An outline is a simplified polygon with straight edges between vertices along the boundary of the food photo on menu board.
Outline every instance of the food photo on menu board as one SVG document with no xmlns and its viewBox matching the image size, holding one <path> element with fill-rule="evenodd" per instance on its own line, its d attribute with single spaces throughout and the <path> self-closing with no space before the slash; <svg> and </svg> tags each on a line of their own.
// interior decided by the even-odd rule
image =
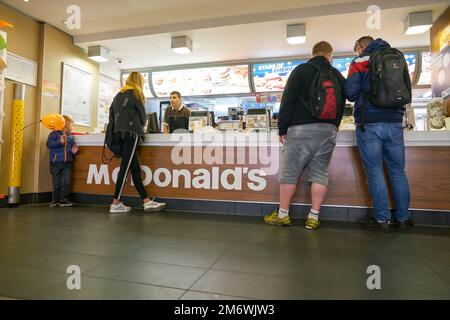
<svg viewBox="0 0 450 320">
<path fill-rule="evenodd" d="M 153 87 L 158 97 L 167 97 L 173 91 L 179 91 L 183 96 L 212 95 L 238 93 L 250 93 L 250 89 L 248 77 L 249 70 L 248 65 L 237 65 L 233 66 L 213 67 L 178 70 L 152 72 L 152 81 Z"/>
<path fill-rule="evenodd" d="M 291 61 L 280 61 L 267 63 L 253 64 L 253 79 L 255 86 L 256 92 L 262 92 L 283 91 L 284 89 L 290 74 L 294 68 L 301 64 L 306 62 L 306 60 L 295 60 Z"/>
<path fill-rule="evenodd" d="M 149 79 L 149 73 L 142 73 L 142 74 L 144 78 L 144 94 L 148 99 L 148 97 L 153 98 L 154 96 L 151 92 L 150 88 Z M 122 85 L 125 85 L 127 79 L 129 75 L 129 73 L 124 73 L 126 74 L 122 74 Z"/>
<path fill-rule="evenodd" d="M 332 66 L 338 70 L 344 77 L 345 78 L 347 78 L 350 65 L 354 58 L 355 57 L 337 57 L 332 59 Z"/>
</svg>

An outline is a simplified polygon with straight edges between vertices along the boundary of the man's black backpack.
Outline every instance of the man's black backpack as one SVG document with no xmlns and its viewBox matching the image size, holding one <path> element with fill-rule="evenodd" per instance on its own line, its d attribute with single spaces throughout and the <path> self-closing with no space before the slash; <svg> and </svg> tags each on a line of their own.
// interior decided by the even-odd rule
<svg viewBox="0 0 450 320">
<path fill-rule="evenodd" d="M 411 82 L 407 64 L 404 55 L 398 50 L 394 48 L 389 48 L 384 50 L 378 51 L 371 54 L 369 61 L 369 87 L 368 98 L 371 104 L 376 107 L 390 109 L 404 109 L 404 106 L 411 102 L 412 95 L 411 88 Z"/>
<path fill-rule="evenodd" d="M 313 63 L 309 62 L 309 64 L 315 67 L 318 71 L 311 85 L 309 95 L 309 100 L 306 104 L 308 110 L 313 117 L 317 119 L 328 120 L 333 120 L 338 117 L 341 106 L 343 99 L 343 95 L 341 85 L 342 81 L 339 79 L 339 75 L 334 72 L 331 67 L 322 69 Z"/>
<path fill-rule="evenodd" d="M 123 135 L 119 132 L 114 133 L 114 126 L 117 121 L 121 111 L 126 106 L 128 102 L 128 98 L 125 98 L 123 103 L 118 113 L 114 113 L 114 104 L 116 101 L 114 100 L 110 108 L 110 115 L 108 124 L 106 129 L 105 138 L 102 157 L 103 163 L 105 159 L 110 162 L 114 157 L 119 158 L 121 157 L 123 149 Z M 108 159 L 105 155 L 104 149 L 106 145 L 110 151 L 115 155 Z"/>
</svg>

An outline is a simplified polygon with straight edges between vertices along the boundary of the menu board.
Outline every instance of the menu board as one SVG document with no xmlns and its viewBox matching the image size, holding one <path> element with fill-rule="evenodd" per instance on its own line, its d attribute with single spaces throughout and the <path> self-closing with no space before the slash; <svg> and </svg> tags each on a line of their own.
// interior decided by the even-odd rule
<svg viewBox="0 0 450 320">
<path fill-rule="evenodd" d="M 351 62 L 353 61 L 354 57 L 337 57 L 332 59 L 332 66 L 338 70 L 344 77 L 345 78 L 347 78 Z"/>
<path fill-rule="evenodd" d="M 179 91 L 182 96 L 214 95 L 247 93 L 251 92 L 249 84 L 248 75 L 249 70 L 248 65 L 236 65 L 232 66 L 226 66 L 188 69 L 152 72 L 152 84 L 155 92 L 158 97 L 168 97 L 172 91 Z"/>
<path fill-rule="evenodd" d="M 431 54 L 430 50 L 425 52 L 421 52 L 421 69 L 418 82 L 417 81 L 417 85 L 431 85 Z"/>
<path fill-rule="evenodd" d="M 151 92 L 150 88 L 149 79 L 149 73 L 140 73 L 143 75 L 144 79 L 144 94 L 146 98 L 153 98 L 154 96 Z M 126 81 L 129 75 L 129 73 L 126 73 L 122 74 L 122 85 L 126 85 Z"/>
<path fill-rule="evenodd" d="M 411 82 L 413 82 L 416 68 L 416 54 L 414 53 L 408 53 L 404 54 L 404 55 L 407 63 L 410 76 Z"/>
<path fill-rule="evenodd" d="M 280 61 L 267 63 L 255 64 L 253 66 L 253 81 L 255 88 L 255 92 L 264 92 L 283 91 L 284 89 L 290 74 L 294 68 L 303 63 L 308 62 L 305 60 L 295 60 L 291 61 Z"/>
</svg>

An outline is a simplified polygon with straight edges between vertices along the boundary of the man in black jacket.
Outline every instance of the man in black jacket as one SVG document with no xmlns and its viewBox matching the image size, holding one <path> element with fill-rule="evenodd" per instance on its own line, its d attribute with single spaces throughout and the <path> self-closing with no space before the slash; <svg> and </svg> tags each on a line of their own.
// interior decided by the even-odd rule
<svg viewBox="0 0 450 320">
<path fill-rule="evenodd" d="M 278 125 L 280 141 L 283 145 L 281 153 L 280 184 L 280 207 L 270 215 L 265 216 L 264 221 L 269 224 L 286 226 L 291 224 L 289 213 L 289 207 L 299 178 L 304 168 L 308 167 L 309 177 L 308 181 L 311 185 L 312 205 L 306 224 L 306 228 L 312 230 L 317 229 L 319 225 L 318 217 L 320 208 L 328 190 L 328 168 L 336 142 L 337 129 L 341 121 L 345 105 L 344 84 L 345 80 L 338 70 L 331 66 L 332 54 L 332 47 L 328 42 L 322 41 L 315 45 L 312 52 L 313 58 L 306 63 L 298 66 L 292 71 L 285 88 L 281 102 Z M 340 101 L 334 101 L 334 116 L 324 119 L 314 117 L 310 111 L 311 98 L 310 90 L 319 72 L 325 69 L 331 69 L 338 81 L 337 89 L 340 93 Z"/>
</svg>

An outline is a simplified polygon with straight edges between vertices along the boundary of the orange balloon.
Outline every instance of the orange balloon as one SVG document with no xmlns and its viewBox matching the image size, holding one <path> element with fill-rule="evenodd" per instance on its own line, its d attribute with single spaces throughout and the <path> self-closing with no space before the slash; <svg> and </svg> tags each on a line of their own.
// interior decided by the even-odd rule
<svg viewBox="0 0 450 320">
<path fill-rule="evenodd" d="M 42 122 L 45 127 L 50 130 L 63 130 L 65 126 L 65 120 L 63 116 L 59 114 L 48 114 L 42 118 Z"/>
</svg>

